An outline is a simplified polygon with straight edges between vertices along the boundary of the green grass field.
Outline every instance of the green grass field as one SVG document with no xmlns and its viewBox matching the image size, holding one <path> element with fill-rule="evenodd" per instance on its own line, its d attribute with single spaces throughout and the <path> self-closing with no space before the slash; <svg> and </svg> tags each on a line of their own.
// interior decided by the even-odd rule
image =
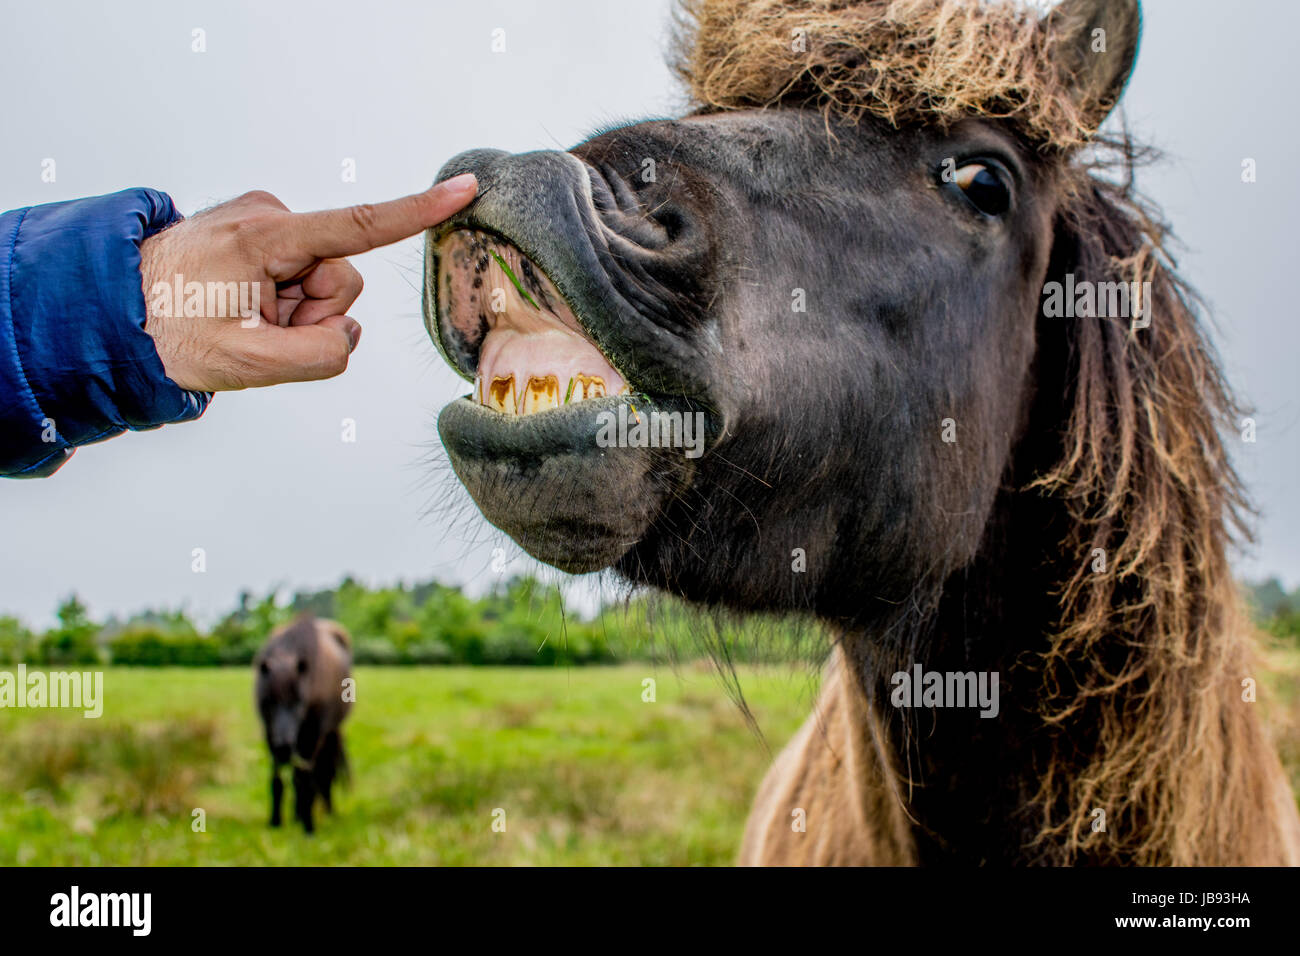
<svg viewBox="0 0 1300 956">
<path fill-rule="evenodd" d="M 109 669 L 104 676 L 104 716 L 96 721 L 69 710 L 0 710 L 0 865 L 301 864 L 629 864 L 716 865 L 734 862 L 750 801 L 771 756 L 709 666 L 686 664 L 679 669 L 629 663 L 614 667 L 488 667 L 357 668 L 357 704 L 345 730 L 354 779 L 338 796 L 336 816 L 319 814 L 314 838 L 289 821 L 293 804 L 286 794 L 286 827 L 268 828 L 268 761 L 253 706 L 251 669 Z M 741 686 L 768 746 L 778 750 L 810 711 L 817 684 L 812 667 L 741 667 Z M 1295 786 L 1300 787 L 1300 649 L 1277 644 L 1263 660 L 1260 701 Z M 642 702 L 642 680 L 656 679 L 656 702 Z M 206 832 L 193 832 L 192 810 L 205 811 Z M 506 832 L 493 832 L 493 810 L 505 810 Z"/>
<path fill-rule="evenodd" d="M 344 730 L 353 774 L 351 785 L 337 793 L 335 816 L 318 815 L 317 834 L 307 838 L 296 825 L 268 828 L 268 762 L 253 704 L 251 669 L 109 669 L 104 676 L 104 716 L 95 721 L 72 711 L 8 709 L 0 713 L 0 865 L 328 864 L 729 864 L 735 859 L 747 809 L 771 755 L 710 669 L 629 664 L 615 667 L 555 668 L 357 668 L 357 704 Z M 811 669 L 742 668 L 742 689 L 769 746 L 778 750 L 810 710 L 817 679 Z M 656 679 L 656 702 L 642 702 L 642 681 Z M 505 809 L 506 832 L 492 831 L 493 810 Z M 206 832 L 192 831 L 193 809 L 206 812 Z M 293 812 L 286 794 L 286 822 Z"/>
</svg>

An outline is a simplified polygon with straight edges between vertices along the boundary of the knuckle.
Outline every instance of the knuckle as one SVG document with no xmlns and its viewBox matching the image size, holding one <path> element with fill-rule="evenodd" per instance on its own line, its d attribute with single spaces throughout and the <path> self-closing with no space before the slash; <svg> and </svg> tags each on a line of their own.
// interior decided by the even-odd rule
<svg viewBox="0 0 1300 956">
<path fill-rule="evenodd" d="M 234 238 L 240 241 L 246 241 L 260 235 L 263 229 L 263 221 L 261 216 L 257 214 L 245 214 L 229 221 L 227 227 Z"/>
<path fill-rule="evenodd" d="M 332 342 L 327 346 L 323 346 L 320 351 L 317 366 L 320 377 L 325 378 L 337 376 L 346 370 L 350 357 L 350 353 L 345 339 L 341 342 Z"/>
<path fill-rule="evenodd" d="M 286 206 L 274 195 L 264 190 L 254 190 L 244 194 L 237 198 L 236 202 L 247 205 L 268 206 L 281 210 L 287 210 Z"/>
<path fill-rule="evenodd" d="M 237 218 L 230 223 L 231 236 L 238 249 L 245 252 L 262 249 L 269 245 L 274 245 L 270 241 L 275 235 L 284 214 L 277 212 L 255 212 Z"/>
<path fill-rule="evenodd" d="M 350 207 L 350 215 L 352 222 L 361 233 L 368 236 L 378 224 L 378 215 L 375 205 L 368 203 Z"/>
</svg>

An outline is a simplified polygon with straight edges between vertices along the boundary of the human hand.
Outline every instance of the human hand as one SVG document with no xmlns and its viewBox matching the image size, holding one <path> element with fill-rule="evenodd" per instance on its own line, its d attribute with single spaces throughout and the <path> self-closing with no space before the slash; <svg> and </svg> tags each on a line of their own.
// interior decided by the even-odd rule
<svg viewBox="0 0 1300 956">
<path fill-rule="evenodd" d="M 332 377 L 344 371 L 360 336 L 360 325 L 345 313 L 363 289 L 362 276 L 343 258 L 395 242 L 439 223 L 469 203 L 478 187 L 469 173 L 443 182 L 424 192 L 383 203 L 296 214 L 267 192 L 251 192 L 178 223 L 141 242 L 141 273 L 147 311 L 146 331 L 152 336 L 168 377 L 184 388 L 199 391 L 231 390 Z"/>
</svg>

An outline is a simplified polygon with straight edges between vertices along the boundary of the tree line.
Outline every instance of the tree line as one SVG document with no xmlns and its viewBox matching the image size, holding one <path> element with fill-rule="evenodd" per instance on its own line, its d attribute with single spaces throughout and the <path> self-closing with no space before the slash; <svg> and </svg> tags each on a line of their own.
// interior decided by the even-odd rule
<svg viewBox="0 0 1300 956">
<path fill-rule="evenodd" d="M 560 590 L 529 576 L 518 576 L 477 598 L 458 587 L 433 581 L 372 589 L 348 576 L 336 588 L 297 592 L 284 601 L 275 590 L 259 598 L 246 591 L 239 595 L 237 606 L 205 632 L 182 610 L 148 610 L 122 620 L 95 621 L 75 593 L 58 605 L 56 625 L 44 631 L 32 630 L 14 616 L 0 615 L 0 665 L 246 666 L 273 630 L 303 612 L 338 620 L 353 637 L 355 663 L 379 665 L 588 665 L 633 660 L 683 660 L 707 655 L 739 663 L 816 661 L 830 645 L 824 630 L 814 622 L 788 617 L 751 617 L 743 620 L 702 612 L 666 596 L 638 597 L 586 617 L 565 606 Z M 1243 587 L 1258 626 L 1275 637 L 1300 643 L 1300 588 L 1287 592 L 1275 578 Z"/>
<path fill-rule="evenodd" d="M 339 620 L 352 636 L 355 663 L 382 665 L 579 665 L 615 663 L 620 661 L 695 658 L 710 653 L 742 663 L 816 658 L 827 646 L 818 626 L 789 618 L 741 622 L 692 609 L 675 600 L 656 596 L 633 598 L 587 617 L 566 606 L 559 590 L 530 576 L 516 576 L 477 598 L 457 587 L 432 581 L 371 589 L 349 576 L 334 588 L 297 592 L 285 601 L 276 590 L 259 597 L 242 591 L 235 607 L 205 632 L 182 610 L 147 610 L 122 619 L 94 620 L 78 595 L 71 595 L 57 606 L 57 624 L 45 631 L 31 629 L 15 616 L 0 615 L 0 665 L 22 663 L 37 665 L 202 666 L 248 665 L 271 631 L 302 613 Z"/>
</svg>

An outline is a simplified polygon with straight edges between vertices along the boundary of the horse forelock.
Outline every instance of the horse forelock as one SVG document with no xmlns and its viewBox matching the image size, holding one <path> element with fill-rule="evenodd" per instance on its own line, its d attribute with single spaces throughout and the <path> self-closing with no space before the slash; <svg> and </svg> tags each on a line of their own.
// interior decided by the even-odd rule
<svg viewBox="0 0 1300 956">
<path fill-rule="evenodd" d="M 670 60 L 695 107 L 705 111 L 789 106 L 820 109 L 828 119 L 852 123 L 869 114 L 895 125 L 949 123 L 972 117 L 1001 119 L 1032 148 L 1070 150 L 1087 142 L 1096 129 L 1065 74 L 1054 64 L 1053 49 L 1062 37 L 1043 27 L 1043 8 L 1016 0 L 998 3 L 961 0 L 681 0 Z"/>
</svg>

